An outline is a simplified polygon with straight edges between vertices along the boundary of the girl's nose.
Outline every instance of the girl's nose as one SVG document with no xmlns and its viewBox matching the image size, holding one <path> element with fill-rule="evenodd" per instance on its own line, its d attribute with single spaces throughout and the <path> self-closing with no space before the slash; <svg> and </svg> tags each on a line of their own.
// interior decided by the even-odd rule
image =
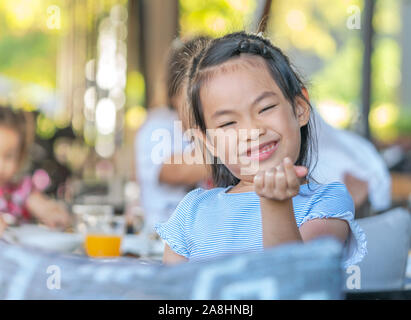
<svg viewBox="0 0 411 320">
<path fill-rule="evenodd" d="M 241 140 L 249 141 L 253 141 L 259 139 L 259 137 L 267 133 L 265 127 L 258 124 L 251 120 L 248 124 L 243 127 L 243 131 L 242 138 L 240 137 Z"/>
</svg>

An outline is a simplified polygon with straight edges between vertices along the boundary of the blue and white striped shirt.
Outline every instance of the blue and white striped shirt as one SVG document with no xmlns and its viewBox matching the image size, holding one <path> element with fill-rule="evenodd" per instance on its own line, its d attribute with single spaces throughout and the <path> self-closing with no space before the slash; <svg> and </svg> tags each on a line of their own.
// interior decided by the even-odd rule
<svg viewBox="0 0 411 320">
<path fill-rule="evenodd" d="M 168 221 L 155 226 L 155 230 L 174 252 L 192 261 L 210 258 L 221 255 L 251 251 L 263 251 L 263 243 L 261 213 L 259 197 L 255 192 L 235 193 L 226 193 L 230 187 L 225 188 L 215 188 L 211 190 L 206 190 L 199 188 L 188 193 L 180 203 Z M 346 241 L 344 264 L 346 266 L 360 262 L 367 252 L 365 235 L 363 231 L 354 220 L 354 205 L 351 197 L 344 184 L 337 182 L 323 185 L 313 183 L 301 185 L 299 194 L 292 199 L 296 222 L 299 227 L 308 220 L 320 218 L 336 218 L 346 220 L 350 226 L 350 238 Z"/>
</svg>

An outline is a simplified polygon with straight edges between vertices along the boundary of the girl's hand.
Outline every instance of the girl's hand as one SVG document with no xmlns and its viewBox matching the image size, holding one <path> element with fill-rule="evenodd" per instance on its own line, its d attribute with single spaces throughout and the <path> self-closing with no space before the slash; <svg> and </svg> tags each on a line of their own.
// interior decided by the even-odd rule
<svg viewBox="0 0 411 320">
<path fill-rule="evenodd" d="M 69 226 L 71 221 L 70 216 L 66 209 L 62 205 L 38 192 L 36 192 L 30 195 L 26 203 L 29 210 L 33 215 L 36 218 L 42 223 L 51 228 L 56 228 L 63 229 Z"/>
<path fill-rule="evenodd" d="M 41 217 L 42 222 L 50 228 L 63 229 L 67 228 L 70 224 L 71 221 L 69 213 L 62 206 L 57 203 L 53 201 L 49 205 L 49 209 L 48 214 Z"/>
<path fill-rule="evenodd" d="M 307 168 L 303 166 L 294 166 L 290 159 L 287 156 L 280 165 L 275 168 L 265 171 L 258 172 L 254 178 L 255 192 L 261 197 L 278 201 L 282 201 L 290 199 L 298 194 L 300 186 L 299 178 L 302 178 L 306 176 L 308 172 Z"/>
</svg>

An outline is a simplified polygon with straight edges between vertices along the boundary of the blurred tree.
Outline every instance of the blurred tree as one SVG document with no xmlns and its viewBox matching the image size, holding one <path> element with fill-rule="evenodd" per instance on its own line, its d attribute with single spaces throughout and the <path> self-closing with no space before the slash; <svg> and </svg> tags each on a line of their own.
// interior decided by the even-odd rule
<svg viewBox="0 0 411 320">
<path fill-rule="evenodd" d="M 220 36 L 226 33 L 247 29 L 251 24 L 256 5 L 256 1 L 246 0 L 180 0 L 180 36 L 186 36 L 196 34 L 206 34 L 212 36 Z"/>
<path fill-rule="evenodd" d="M 325 0 L 290 0 L 286 1 L 273 1 L 271 15 L 266 32 L 273 42 L 288 53 L 311 85 L 311 96 L 318 104 L 333 102 L 346 110 L 339 115 L 346 118 L 331 124 L 357 129 L 361 118 L 361 86 L 364 46 L 362 37 L 364 0 L 329 1 Z M 401 63 L 401 44 L 398 39 L 402 28 L 401 9 L 405 1 L 389 1 L 375 0 L 375 9 L 373 19 L 373 27 L 375 31 L 374 51 L 371 62 L 372 70 L 371 105 L 370 126 L 375 139 L 394 139 L 399 133 L 407 131 L 407 121 L 411 122 L 405 107 L 401 107 L 400 92 L 402 74 Z M 257 1 L 212 0 L 206 1 L 180 0 L 180 28 L 182 36 L 201 33 L 218 36 L 241 29 L 249 29 L 253 14 L 257 7 Z M 388 113 L 399 115 L 392 121 L 381 122 L 381 116 L 376 118 L 375 114 L 383 114 L 387 108 L 394 109 Z M 356 13 L 360 13 L 358 28 L 349 28 L 349 21 Z M 385 129 L 379 133 L 382 126 L 386 126 L 391 133 L 387 135 Z M 330 112 L 334 112 L 334 108 L 328 108 Z"/>
<path fill-rule="evenodd" d="M 54 30 L 47 27 L 47 21 L 48 17 L 47 8 L 54 4 L 55 5 L 61 3 L 61 1 L 44 0 L 40 1 L 17 0 L 13 1 L 0 1 L 0 74 L 26 82 L 36 83 L 44 87 L 55 88 L 56 84 L 56 61 L 59 33 L 63 30 Z"/>
</svg>

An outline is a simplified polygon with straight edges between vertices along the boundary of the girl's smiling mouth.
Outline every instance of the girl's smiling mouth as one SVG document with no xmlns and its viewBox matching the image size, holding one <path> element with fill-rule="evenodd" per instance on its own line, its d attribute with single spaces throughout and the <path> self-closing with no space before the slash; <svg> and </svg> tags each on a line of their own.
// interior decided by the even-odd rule
<svg viewBox="0 0 411 320">
<path fill-rule="evenodd" d="M 259 145 L 258 147 L 248 149 L 246 155 L 252 160 L 264 161 L 265 160 L 269 158 L 275 151 L 278 147 L 279 143 L 279 141 L 271 141 Z"/>
</svg>

